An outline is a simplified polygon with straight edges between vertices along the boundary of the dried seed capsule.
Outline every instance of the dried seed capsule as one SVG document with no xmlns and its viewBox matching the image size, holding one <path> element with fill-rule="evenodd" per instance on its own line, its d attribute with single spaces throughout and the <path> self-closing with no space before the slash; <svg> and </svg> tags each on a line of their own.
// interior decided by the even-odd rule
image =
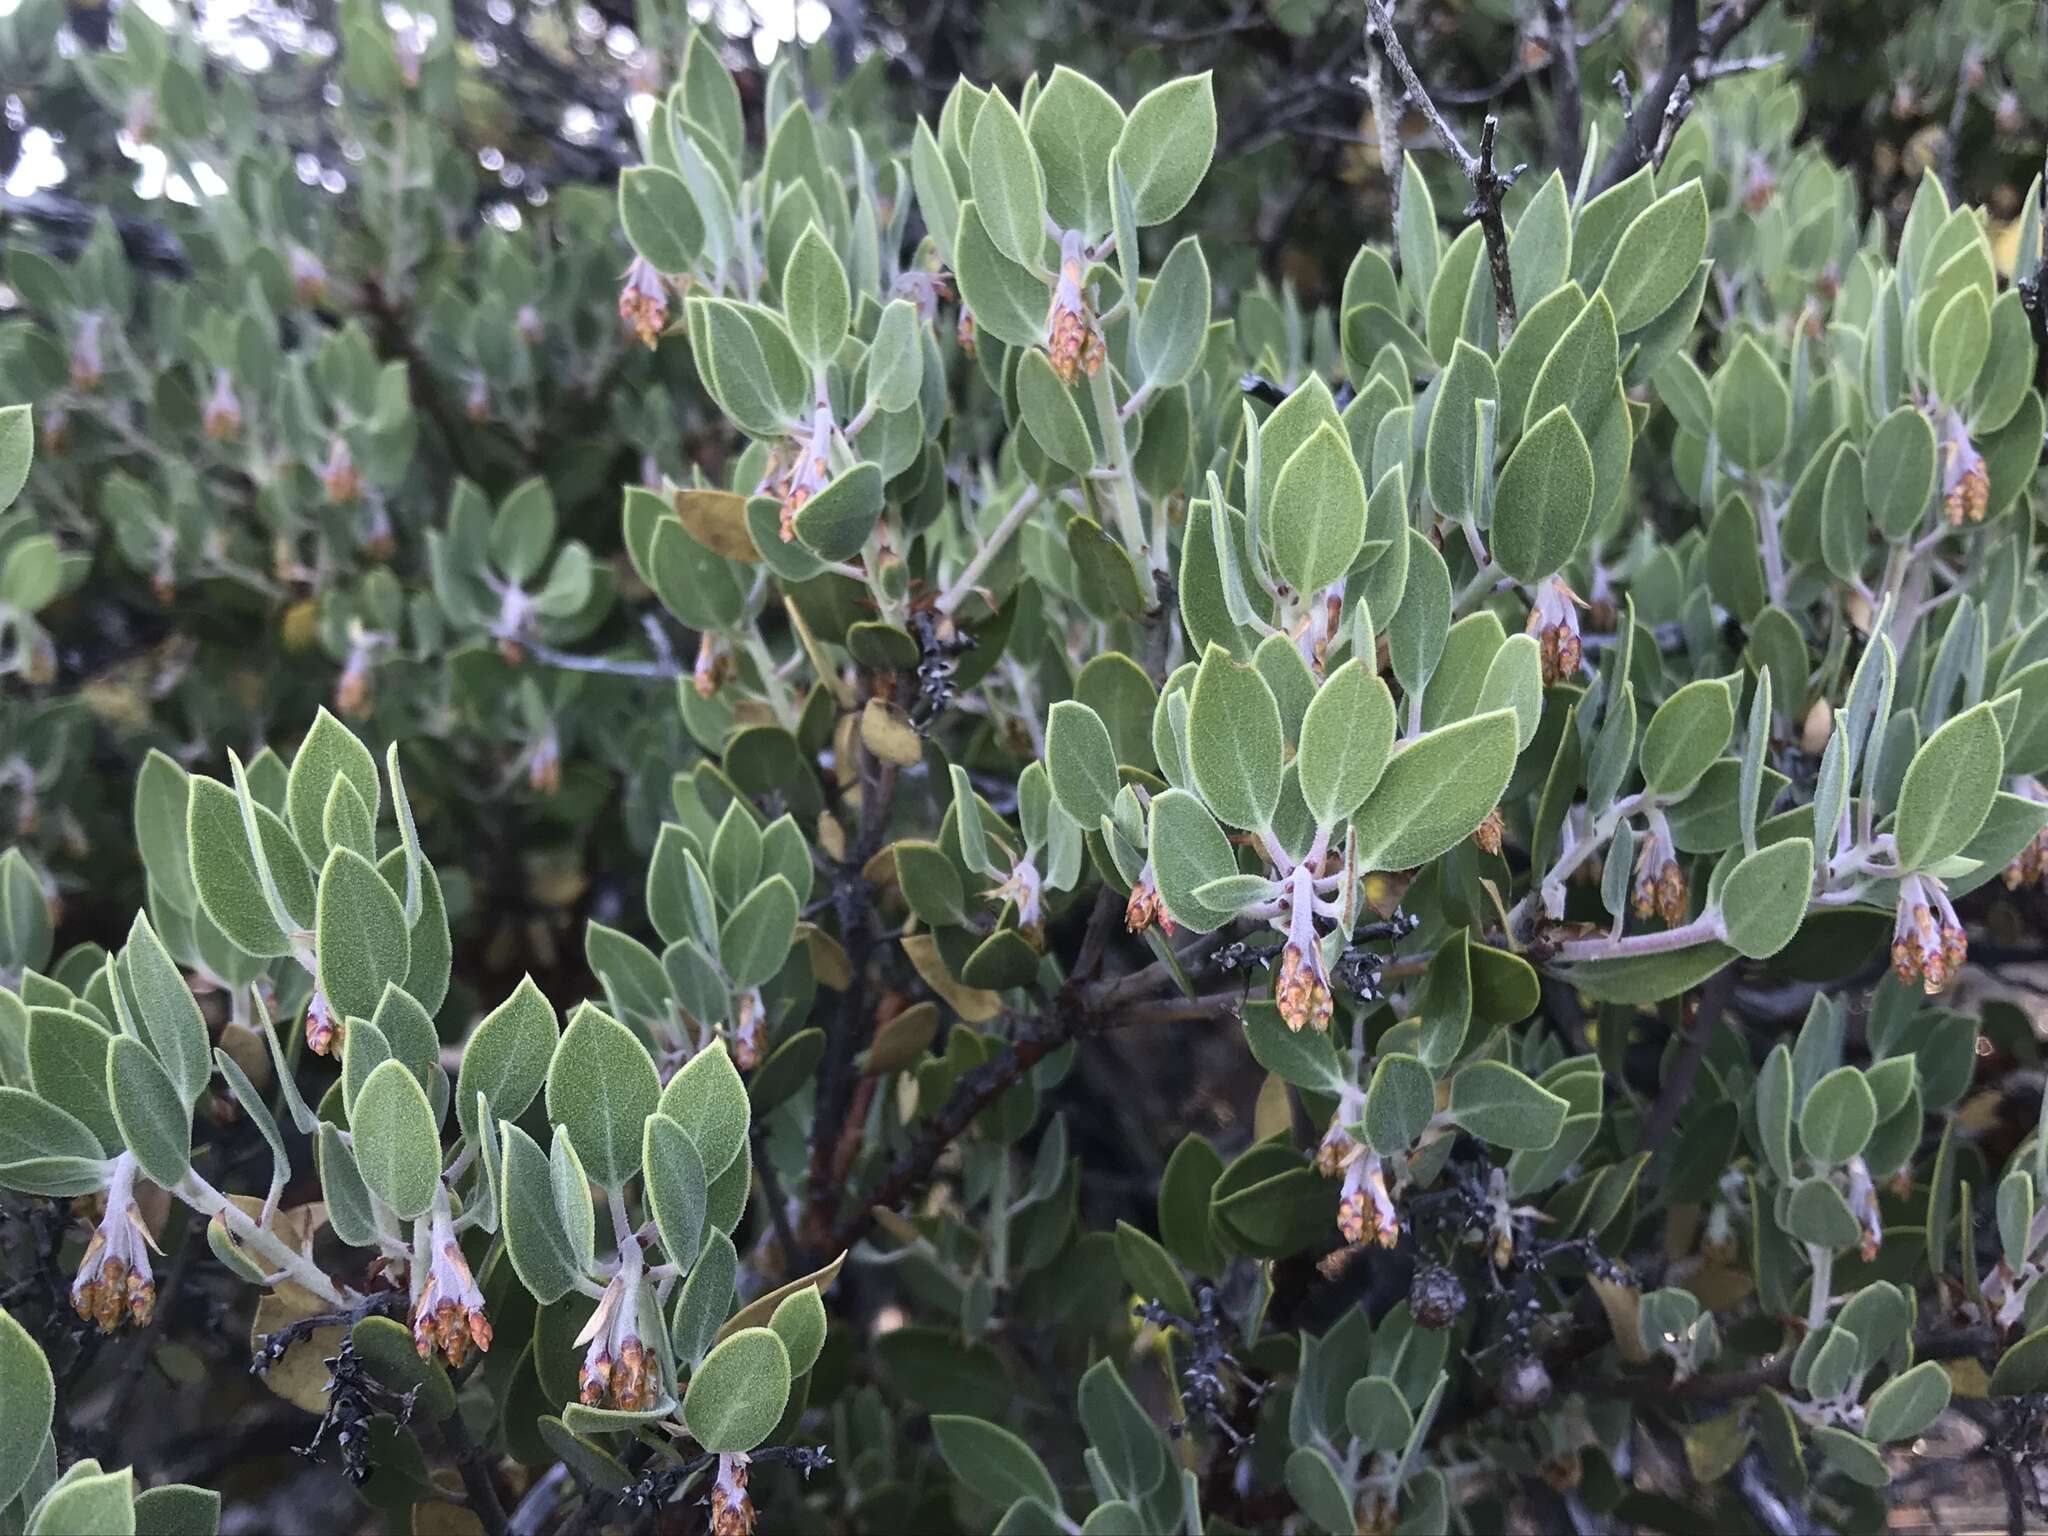
<svg viewBox="0 0 2048 1536">
<path fill-rule="evenodd" d="M 1425 1264 L 1417 1267 L 1411 1285 L 1409 1301 L 1414 1321 L 1425 1328 L 1438 1329 L 1449 1327 L 1462 1313 L 1466 1304 L 1466 1292 L 1456 1273 L 1442 1264 Z"/>
</svg>

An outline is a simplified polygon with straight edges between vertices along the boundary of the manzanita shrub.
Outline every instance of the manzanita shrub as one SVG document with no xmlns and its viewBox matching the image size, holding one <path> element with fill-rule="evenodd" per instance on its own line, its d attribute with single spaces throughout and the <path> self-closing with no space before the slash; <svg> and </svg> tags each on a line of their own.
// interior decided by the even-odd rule
<svg viewBox="0 0 2048 1536">
<path fill-rule="evenodd" d="M 2048 1413 L 2048 1137 L 1996 1074 L 2040 1057 L 2023 994 L 2048 912 L 2048 587 L 2041 570 L 2043 187 L 1997 222 L 1924 175 L 1896 230 L 1798 130 L 1802 94 L 1773 59 L 1714 64 L 1756 5 L 1698 18 L 1649 126 L 1598 109 L 1564 169 L 1505 170 L 1492 119 L 1472 153 L 1426 99 L 1387 5 L 1371 0 L 1371 99 L 1437 133 L 1395 162 L 1392 238 L 1359 247 L 1332 302 L 1219 287 L 1200 239 L 1177 234 L 1220 133 L 1210 76 L 1171 78 L 1127 102 L 1063 64 L 1012 89 L 956 83 L 934 119 L 850 121 L 784 64 L 740 86 L 706 33 L 685 31 L 602 223 L 435 273 L 429 334 L 471 350 L 484 404 L 531 444 L 568 374 L 654 367 L 716 410 L 716 450 L 686 467 L 643 375 L 644 472 L 565 530 L 550 477 L 586 491 L 605 463 L 525 477 L 510 457 L 422 489 L 414 405 L 447 365 L 400 346 L 408 232 L 431 196 L 395 127 L 381 257 L 348 279 L 265 232 L 314 226 L 253 180 L 218 214 L 217 271 L 139 285 L 109 224 L 68 263 L 10 253 L 29 400 L 0 409 L 0 614 L 9 673 L 45 688 L 56 650 L 39 616 L 95 580 L 97 545 L 166 600 L 193 579 L 267 592 L 312 562 L 336 705 L 143 757 L 128 802 L 147 899 L 110 939 L 58 947 L 40 841 L 0 858 L 0 1182 L 21 1225 L 0 1320 L 0 1520 L 23 1532 L 215 1530 L 220 1496 L 85 1453 L 60 1404 L 136 1333 L 131 1411 L 147 1411 L 194 1272 L 234 1275 L 252 1365 L 373 1507 L 419 1531 L 909 1529 L 1096 1532 L 1878 1529 L 1937 1424 L 1974 1423 L 1986 1484 L 2022 1518 Z M 457 941 L 475 894 L 463 765 L 496 757 L 501 792 L 598 811 L 613 758 L 632 799 L 615 887 L 581 925 L 590 997 L 496 986 Z M 408 122 L 451 88 L 449 38 L 343 7 L 351 89 Z M 138 17 L 97 81 L 191 142 L 251 132 L 233 102 L 195 110 L 192 56 Z M 1229 1107 L 1160 1128 L 1133 1106 L 1207 1059 Z M 148 350 L 181 371 L 143 412 L 97 393 Z M 394 330 L 322 311 L 343 280 Z"/>
</svg>

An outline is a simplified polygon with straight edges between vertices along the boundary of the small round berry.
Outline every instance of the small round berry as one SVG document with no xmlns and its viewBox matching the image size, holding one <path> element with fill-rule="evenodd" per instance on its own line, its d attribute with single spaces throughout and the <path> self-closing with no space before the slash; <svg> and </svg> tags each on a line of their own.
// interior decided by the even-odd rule
<svg viewBox="0 0 2048 1536">
<path fill-rule="evenodd" d="M 1523 1355 L 1511 1360 L 1501 1374 L 1498 1389 L 1500 1400 L 1510 1411 L 1520 1415 L 1533 1414 L 1545 1406 L 1552 1395 L 1552 1381 L 1548 1371 L 1541 1361 L 1532 1356 Z"/>
</svg>

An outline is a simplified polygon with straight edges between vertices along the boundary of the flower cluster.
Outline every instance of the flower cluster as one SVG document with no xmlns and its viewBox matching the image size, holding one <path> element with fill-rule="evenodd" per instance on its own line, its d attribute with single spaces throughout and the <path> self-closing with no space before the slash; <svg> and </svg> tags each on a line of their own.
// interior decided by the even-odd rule
<svg viewBox="0 0 2048 1536">
<path fill-rule="evenodd" d="M 1282 1021 L 1295 1031 L 1311 1025 L 1318 1031 L 1328 1030 L 1333 1014 L 1333 988 L 1320 937 L 1315 926 L 1315 887 L 1310 861 L 1304 860 L 1289 873 L 1284 901 L 1287 914 L 1286 937 L 1275 987 L 1275 1000 Z"/>
<path fill-rule="evenodd" d="M 452 1369 L 461 1367 L 471 1348 L 487 1353 L 492 1340 L 492 1329 L 484 1311 L 484 1299 L 458 1243 L 445 1205 L 434 1212 L 430 1236 L 431 1253 L 413 1303 L 412 1326 L 417 1352 L 425 1360 L 438 1355 Z"/>
<path fill-rule="evenodd" d="M 1156 921 L 1164 935 L 1171 937 L 1175 931 L 1175 925 L 1161 898 L 1151 862 L 1148 858 L 1132 888 L 1126 904 L 1125 923 L 1127 931 L 1133 934 L 1141 933 Z"/>
<path fill-rule="evenodd" d="M 1583 645 L 1578 614 L 1580 600 L 1560 578 L 1552 576 L 1539 585 L 1525 629 L 1538 639 L 1543 683 L 1546 688 L 1577 675 L 1583 665 Z"/>
<path fill-rule="evenodd" d="M 1647 816 L 1647 834 L 1635 861 L 1632 905 L 1637 915 L 1646 918 L 1655 912 L 1669 928 L 1684 922 L 1687 903 L 1687 885 L 1678 862 L 1668 823 L 1661 813 L 1653 810 Z"/>
<path fill-rule="evenodd" d="M 1342 1177 L 1337 1223 L 1341 1233 L 1350 1244 L 1369 1242 L 1392 1249 L 1400 1240 L 1401 1222 L 1391 1197 L 1381 1159 L 1370 1147 L 1356 1139 L 1344 1125 L 1345 1110 L 1341 1106 L 1316 1151 L 1315 1168 L 1326 1177 Z"/>
<path fill-rule="evenodd" d="M 1069 231 L 1063 240 L 1061 266 L 1047 318 L 1046 349 L 1055 373 L 1070 388 L 1081 374 L 1093 378 L 1099 371 L 1106 356 L 1106 342 L 1081 287 L 1085 264 L 1078 233 Z"/>
<path fill-rule="evenodd" d="M 307 1047 L 316 1055 L 324 1056 L 341 1049 L 341 1029 L 323 992 L 317 986 L 308 998 L 304 1020 L 304 1030 Z"/>
<path fill-rule="evenodd" d="M 750 1536 L 755 1524 L 755 1512 L 748 1490 L 748 1456 L 742 1452 L 718 1455 L 716 1472 L 709 1501 L 711 1510 L 710 1527 L 713 1536 Z"/>
<path fill-rule="evenodd" d="M 1944 516 L 1951 525 L 1982 521 L 1989 506 L 1989 479 L 1984 458 L 1976 448 L 1959 413 L 1949 411 L 1941 430 L 1942 492 Z"/>
<path fill-rule="evenodd" d="M 2001 877 L 2007 889 L 2016 890 L 2024 886 L 2048 883 L 2048 827 L 2044 827 L 2011 859 Z M 2048 801 L 2048 792 L 2037 779 L 2028 776 L 2016 779 L 2012 787 L 2016 792 L 2038 804 Z"/>
<path fill-rule="evenodd" d="M 609 1283 L 597 1308 L 575 1343 L 588 1346 L 579 1373 L 579 1400 L 586 1405 L 631 1412 L 649 1409 L 660 1397 L 659 1373 L 654 1357 L 639 1335 L 640 1267 L 630 1260 Z"/>
<path fill-rule="evenodd" d="M 149 1256 L 152 1240 L 131 1192 L 136 1169 L 132 1156 L 124 1153 L 116 1162 L 106 1197 L 106 1208 L 89 1241 L 70 1292 L 72 1304 L 79 1317 L 92 1322 L 104 1333 L 116 1332 L 124 1322 L 146 1327 L 153 1318 L 156 1292 Z"/>
<path fill-rule="evenodd" d="M 1967 957 L 1966 933 L 1938 878 L 1918 873 L 1901 879 L 1891 954 L 1894 973 L 1907 984 L 1920 981 L 1929 996 L 1941 991 Z"/>
<path fill-rule="evenodd" d="M 618 301 L 618 312 L 621 320 L 644 346 L 654 349 L 666 324 L 669 306 L 666 287 L 660 274 L 643 257 L 635 256 L 626 270 Z"/>
</svg>

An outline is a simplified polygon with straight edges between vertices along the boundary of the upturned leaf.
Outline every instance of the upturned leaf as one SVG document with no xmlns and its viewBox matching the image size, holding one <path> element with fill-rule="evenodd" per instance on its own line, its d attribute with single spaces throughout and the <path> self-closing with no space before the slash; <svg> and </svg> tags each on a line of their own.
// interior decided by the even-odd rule
<svg viewBox="0 0 2048 1536">
<path fill-rule="evenodd" d="M 1303 715 L 1296 758 L 1303 801 L 1319 826 L 1330 827 L 1350 816 L 1373 790 L 1385 769 L 1392 750 L 1396 726 L 1395 704 L 1385 683 L 1356 656 L 1332 673 L 1319 687 Z"/>
<path fill-rule="evenodd" d="M 336 1015 L 370 1017 L 374 1013 L 388 984 L 405 982 L 411 961 L 411 939 L 399 897 L 367 858 L 347 847 L 337 847 L 329 854 L 319 880 L 315 926 L 321 992 Z"/>
<path fill-rule="evenodd" d="M 1435 859 L 1468 836 L 1498 803 L 1514 769 L 1517 737 L 1516 714 L 1502 709 L 1429 732 L 1401 745 L 1392 755 L 1383 774 L 1352 819 L 1360 831 L 1360 868 L 1368 870 L 1406 870 Z"/>
<path fill-rule="evenodd" d="M 1907 403 L 1890 412 L 1875 428 L 1864 451 L 1862 493 L 1872 519 L 1887 539 L 1904 540 L 1920 526 L 1931 506 L 1937 474 L 1937 447 L 1933 425 L 1918 407 Z"/>
<path fill-rule="evenodd" d="M 790 1392 L 791 1362 L 782 1340 L 769 1328 L 749 1328 L 726 1338 L 703 1359 L 691 1374 L 682 1409 L 684 1422 L 702 1450 L 716 1454 L 750 1451 L 768 1437 L 782 1417 Z"/>
<path fill-rule="evenodd" d="M 1768 845 L 1742 859 L 1722 886 L 1719 896 L 1729 945 L 1750 959 L 1763 959 L 1780 951 L 1791 941 L 1806 914 L 1812 881 L 1813 845 L 1807 838 L 1792 838 Z"/>
<path fill-rule="evenodd" d="M 500 1121 L 497 1134 L 502 1137 L 501 1222 L 507 1254 L 522 1285 L 545 1307 L 573 1290 L 582 1272 L 581 1256 L 571 1241 L 553 1194 L 548 1157 L 524 1131 L 509 1121 Z"/>
<path fill-rule="evenodd" d="M 1945 723 L 1915 752 L 1900 788 L 1894 832 L 1897 863 L 1902 872 L 1928 869 L 1962 850 L 1979 831 L 1992 807 L 2004 768 L 2004 743 L 1991 704 L 1986 701 Z"/>
<path fill-rule="evenodd" d="M 1791 398 L 1783 377 L 1752 337 L 1744 337 L 1727 363 L 1714 376 L 1712 383 L 1714 436 L 1722 453 L 1739 469 L 1753 473 L 1766 469 L 1784 450 L 1791 431 Z"/>
<path fill-rule="evenodd" d="M 1358 554 L 1365 536 L 1367 502 L 1364 484 L 1343 431 L 1326 421 L 1319 424 L 1280 466 L 1266 513 L 1277 572 L 1293 591 L 1304 596 L 1317 593 L 1345 574 Z"/>
<path fill-rule="evenodd" d="M 1007 1507 L 1019 1499 L 1032 1498 L 1054 1512 L 1061 1507 L 1057 1486 L 1035 1452 L 1012 1433 L 986 1421 L 961 1415 L 937 1414 L 930 1421 L 938 1450 L 955 1477 L 996 1505 Z"/>
<path fill-rule="evenodd" d="M 687 1271 L 701 1249 L 707 1208 L 708 1178 L 696 1146 L 680 1123 L 658 1112 L 646 1119 L 643 1155 L 643 1182 L 659 1235 L 672 1263 Z"/>
<path fill-rule="evenodd" d="M 1733 735 L 1734 709 L 1727 686 L 1716 679 L 1702 679 L 1686 684 L 1662 704 L 1652 716 L 1642 738 L 1639 760 L 1647 792 L 1663 797 L 1676 799 L 1692 788 L 1720 756 Z"/>
<path fill-rule="evenodd" d="M 1568 1101 L 1544 1088 L 1518 1070 L 1498 1061 L 1480 1060 L 1465 1065 L 1451 1080 L 1449 1115 L 1454 1122 L 1488 1144 L 1512 1150 L 1544 1150 L 1556 1142 L 1569 1109 Z"/>
<path fill-rule="evenodd" d="M 1664 194 L 1631 221 L 1621 235 L 1600 286 L 1614 307 L 1616 329 L 1623 334 L 1645 326 L 1677 300 L 1692 282 L 1708 240 L 1708 208 L 1702 184 L 1695 178 Z"/>
<path fill-rule="evenodd" d="M 1881 1444 L 1910 1439 L 1924 1432 L 1948 1407 L 1953 1389 L 1950 1377 L 1937 1360 L 1925 1360 L 1882 1385 L 1865 1406 L 1864 1435 L 1868 1440 Z"/>
<path fill-rule="evenodd" d="M 1189 711 L 1189 754 L 1196 786 L 1212 813 L 1228 824 L 1248 831 L 1269 827 L 1278 801 L 1285 744 L 1277 700 L 1257 669 L 1237 661 L 1218 645 L 1210 645 L 1197 674 Z"/>
<path fill-rule="evenodd" d="M 139 1024 L 185 1104 L 195 1103 L 210 1077 L 211 1060 L 206 1023 L 192 992 L 146 916 L 138 912 L 123 952 L 123 970 L 135 997 Z"/>
<path fill-rule="evenodd" d="M 1397 1053 L 1380 1057 L 1365 1099 L 1364 1124 L 1370 1146 L 1382 1157 L 1405 1156 L 1436 1111 L 1435 1080 L 1429 1069 L 1415 1057 Z"/>
<path fill-rule="evenodd" d="M 694 1142 L 708 1176 L 715 1179 L 731 1166 L 744 1147 L 751 1114 L 745 1087 L 722 1039 L 701 1050 L 673 1076 L 659 1094 L 658 1111 L 679 1124 Z"/>
<path fill-rule="evenodd" d="M 441 1172 L 440 1143 L 435 1117 L 423 1089 L 401 1062 L 386 1059 L 371 1072 L 354 1098 L 350 1121 L 357 1164 L 368 1189 L 401 1219 L 409 1221 L 428 1211 Z"/>
<path fill-rule="evenodd" d="M 1136 223 L 1150 226 L 1170 220 L 1186 205 L 1210 167 L 1216 141 L 1216 113 L 1210 73 L 1174 79 L 1148 92 L 1131 110 L 1118 141 L 1115 159 L 1129 185 Z"/>
<path fill-rule="evenodd" d="M 1560 404 L 1529 428 L 1501 471 L 1490 536 L 1491 552 L 1502 570 L 1530 585 L 1562 568 L 1576 550 L 1590 518 L 1594 489 L 1593 463 L 1586 442 L 1568 407 Z"/>
<path fill-rule="evenodd" d="M 1011 261 L 1029 269 L 1039 266 L 1046 243 L 1046 193 L 1043 173 L 1015 108 L 1000 91 L 990 91 L 976 118 L 968 154 L 973 198 L 982 223 L 997 250 Z"/>
<path fill-rule="evenodd" d="M 781 279 L 781 299 L 792 342 L 800 356 L 815 369 L 822 369 L 838 352 L 846 336 L 851 313 L 851 302 L 845 269 L 816 223 L 810 224 L 791 251 Z"/>
<path fill-rule="evenodd" d="M 54 1420 L 55 1395 L 52 1371 L 40 1346 L 11 1314 L 0 1309 L 0 1503 L 11 1504 L 34 1472 Z M 4 435 L 0 435 L 0 448 L 5 448 Z"/>
<path fill-rule="evenodd" d="M 1045 761 L 1051 790 L 1061 809 L 1082 828 L 1092 830 L 1111 812 L 1120 784 L 1113 744 L 1101 717 L 1085 704 L 1064 699 L 1052 705 L 1046 726 Z"/>
<path fill-rule="evenodd" d="M 566 1127 L 592 1178 L 606 1190 L 620 1190 L 639 1169 L 645 1121 L 661 1102 L 662 1090 L 652 1057 L 636 1035 L 601 1011 L 587 1004 L 579 1007 L 554 1049 L 544 1087 L 549 1119 Z"/>
<path fill-rule="evenodd" d="M 1807 1154 L 1820 1163 L 1839 1166 L 1862 1151 L 1878 1121 L 1873 1094 L 1861 1071 L 1845 1065 L 1828 1073 L 1813 1086 L 1799 1112 L 1800 1139 Z"/>
<path fill-rule="evenodd" d="M 477 1125 L 475 1118 L 476 1096 L 481 1093 L 488 1097 L 494 1112 L 509 1119 L 521 1116 L 544 1085 L 559 1035 L 554 1009 L 528 975 L 505 1000 L 482 1019 L 465 1044 L 457 1076 L 455 1104 L 463 1134 L 473 1140 L 493 1129 Z"/>
<path fill-rule="evenodd" d="M 167 1189 L 177 1187 L 189 1169 L 191 1152 L 191 1110 L 150 1049 L 132 1036 L 115 1036 L 108 1051 L 108 1094 L 125 1144 L 148 1179 Z"/>
<path fill-rule="evenodd" d="M 682 176 L 656 166 L 637 166 L 624 169 L 619 178 L 619 212 L 627 238 L 637 253 L 662 274 L 679 275 L 692 271 L 704 241 L 704 221 Z"/>
</svg>

